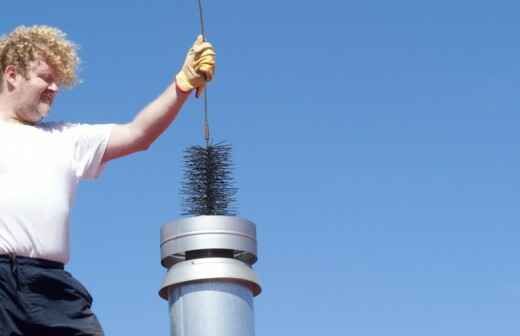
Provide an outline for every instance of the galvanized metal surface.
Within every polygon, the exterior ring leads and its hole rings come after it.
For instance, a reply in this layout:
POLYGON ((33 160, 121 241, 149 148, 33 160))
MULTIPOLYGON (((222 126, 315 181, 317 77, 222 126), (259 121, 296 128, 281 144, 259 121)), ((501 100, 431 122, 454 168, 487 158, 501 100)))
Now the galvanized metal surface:
POLYGON ((248 289, 252 295, 256 296, 260 294, 261 290, 260 284, 254 270, 249 266, 243 262, 235 259, 227 258, 201 258, 177 263, 169 269, 163 281, 159 294, 164 299, 168 299, 168 290, 191 282, 212 281, 216 281, 223 280, 229 283, 236 283, 248 289))
POLYGON ((168 294, 171 326, 171 336, 254 336, 254 315, 252 293, 248 288, 238 283, 213 281, 209 282, 190 283, 171 288, 168 294))
POLYGON ((184 260, 186 251, 206 249, 229 249, 234 251, 234 257, 250 265, 254 264, 257 259, 257 252, 256 229, 255 224, 245 219, 234 216, 195 216, 176 220, 162 226, 161 231, 161 262, 164 267, 169 268, 175 264, 184 260))

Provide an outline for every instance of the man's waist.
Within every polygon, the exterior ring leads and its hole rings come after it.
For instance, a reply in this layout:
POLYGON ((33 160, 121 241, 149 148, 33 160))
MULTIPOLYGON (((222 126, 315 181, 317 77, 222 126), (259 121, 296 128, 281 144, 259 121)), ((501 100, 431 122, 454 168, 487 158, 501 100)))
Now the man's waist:
POLYGON ((47 268, 60 269, 64 269, 64 264, 59 262, 39 258, 35 258, 23 256, 19 256, 12 254, 0 254, 0 263, 15 263, 21 265, 27 265, 40 267, 47 268))

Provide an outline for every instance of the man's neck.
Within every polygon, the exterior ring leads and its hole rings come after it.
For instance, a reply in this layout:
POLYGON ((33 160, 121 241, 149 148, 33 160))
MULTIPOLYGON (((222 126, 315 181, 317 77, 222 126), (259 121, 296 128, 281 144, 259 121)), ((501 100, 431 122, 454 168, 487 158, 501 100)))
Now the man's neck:
POLYGON ((15 117, 8 113, 8 111, 4 109, 0 106, 0 121, 5 122, 13 123, 24 124, 23 122, 15 117))
POLYGON ((25 124, 25 123, 17 118, 17 114, 16 114, 14 106, 10 103, 9 98, 4 95, 0 94, 0 121, 7 122, 17 123, 21 124, 25 124))
POLYGON ((30 126, 34 126, 37 125, 26 121, 22 119, 20 119, 15 116, 4 115, 2 112, 1 107, 0 110, 0 122, 22 125, 30 126))

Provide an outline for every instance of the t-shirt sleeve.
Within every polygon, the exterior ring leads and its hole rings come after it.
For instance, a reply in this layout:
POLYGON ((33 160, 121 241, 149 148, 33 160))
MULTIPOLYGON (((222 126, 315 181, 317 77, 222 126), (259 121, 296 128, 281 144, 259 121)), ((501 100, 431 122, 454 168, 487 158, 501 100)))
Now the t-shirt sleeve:
POLYGON ((101 163, 105 151, 108 144, 113 124, 75 124, 71 128, 73 139, 73 157, 72 166, 75 174, 78 179, 94 179, 98 177, 102 171, 105 165, 101 163))

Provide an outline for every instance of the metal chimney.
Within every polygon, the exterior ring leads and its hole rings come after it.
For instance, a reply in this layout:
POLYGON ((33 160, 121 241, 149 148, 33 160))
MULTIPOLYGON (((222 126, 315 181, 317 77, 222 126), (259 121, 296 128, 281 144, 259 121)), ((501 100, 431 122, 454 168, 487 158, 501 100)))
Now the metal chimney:
POLYGON ((234 216, 195 216, 176 220, 161 227, 161 264, 168 270, 159 291, 159 296, 168 301, 171 326, 171 336, 254 336, 254 320, 253 297, 260 294, 261 288, 252 266, 257 260, 257 245, 255 224, 245 219, 234 216))

